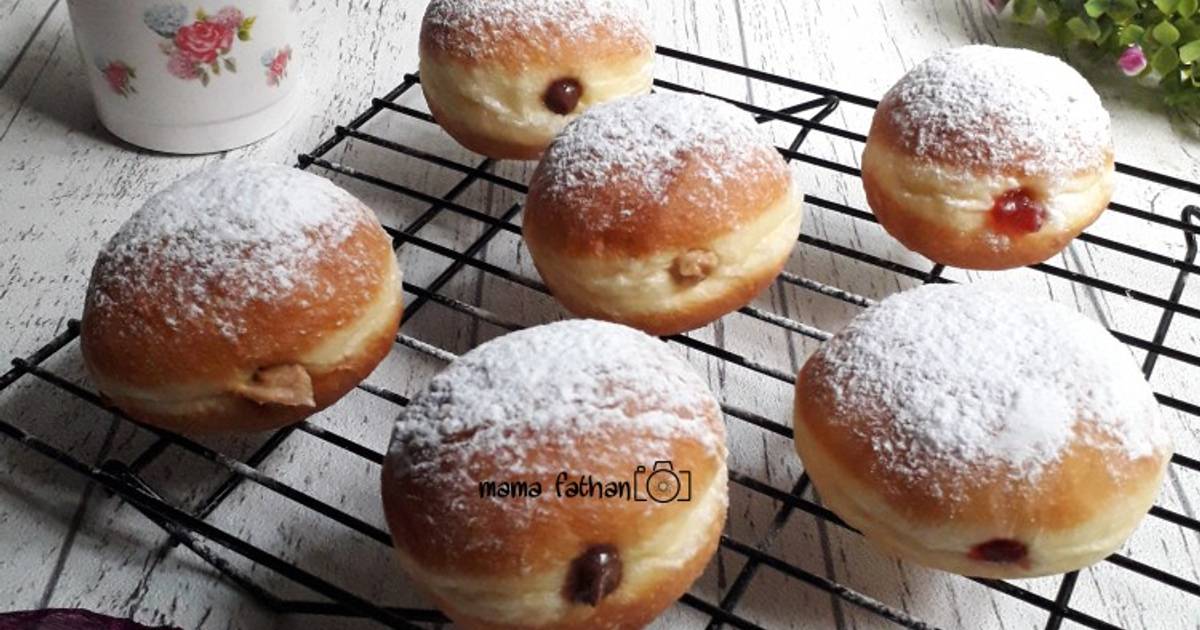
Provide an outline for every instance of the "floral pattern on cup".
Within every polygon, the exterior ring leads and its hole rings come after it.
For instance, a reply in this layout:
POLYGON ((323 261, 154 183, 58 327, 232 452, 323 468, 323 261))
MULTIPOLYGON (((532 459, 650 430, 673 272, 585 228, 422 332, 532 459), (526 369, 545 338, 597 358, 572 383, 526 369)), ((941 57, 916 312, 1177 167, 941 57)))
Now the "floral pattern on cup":
POLYGON ((232 6, 223 7, 215 14, 206 13, 203 8, 197 9, 193 16, 184 4, 163 4, 148 9, 143 16, 146 26, 166 40, 159 47, 168 58, 167 67, 170 74, 182 80, 197 80, 204 86, 208 85, 212 77, 220 75, 222 70, 232 73, 237 73, 237 62, 231 55, 235 36, 240 41, 250 41, 255 16, 246 17, 240 9, 232 6))
POLYGON ((121 96, 127 98, 132 94, 138 93, 133 83, 137 78, 135 69, 128 64, 120 60, 106 61, 97 59, 96 64, 97 68, 112 91, 121 96))
POLYGON ((271 48, 265 51, 261 59, 262 64, 266 68, 267 84, 272 87, 278 87, 287 76, 287 69, 293 54, 292 48, 286 45, 280 49, 271 48))

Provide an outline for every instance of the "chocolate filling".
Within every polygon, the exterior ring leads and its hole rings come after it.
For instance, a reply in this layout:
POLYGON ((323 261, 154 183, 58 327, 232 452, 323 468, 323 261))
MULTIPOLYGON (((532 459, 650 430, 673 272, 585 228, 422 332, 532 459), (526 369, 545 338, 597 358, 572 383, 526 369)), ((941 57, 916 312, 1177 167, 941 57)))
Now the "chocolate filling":
POLYGON ((583 94, 583 86, 574 78, 565 78, 554 81, 547 89, 543 97, 544 104, 553 112, 560 115, 566 115, 574 112, 583 94))
POLYGON ((564 594, 569 601, 594 606, 619 587, 622 577, 622 563, 616 547, 608 544, 592 545, 582 554, 573 560, 568 571, 564 594))
POLYGON ((971 549, 968 555, 971 559, 989 562, 1010 564, 1020 562, 1028 556, 1028 550, 1024 543, 1010 539, 996 539, 977 545, 971 549))

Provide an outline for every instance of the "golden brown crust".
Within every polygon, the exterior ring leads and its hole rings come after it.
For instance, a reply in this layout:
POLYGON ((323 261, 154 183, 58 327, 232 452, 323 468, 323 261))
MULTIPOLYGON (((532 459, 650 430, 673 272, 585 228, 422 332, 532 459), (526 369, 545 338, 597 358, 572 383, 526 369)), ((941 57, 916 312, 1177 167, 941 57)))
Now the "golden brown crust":
POLYGON ((232 393, 206 400, 202 409, 185 413, 165 413, 153 407, 147 407, 144 401, 134 398, 106 395, 113 403, 130 417, 143 423, 171 431, 199 435, 229 432, 255 432, 273 429, 296 423, 332 405, 362 382, 388 354, 394 341, 401 315, 398 311, 385 330, 373 336, 358 354, 347 358, 332 369, 320 372, 308 371, 312 380, 314 405, 261 404, 232 393))
POLYGON ((863 169, 862 180, 868 202, 880 224, 907 248, 923 255, 935 262, 960 268, 984 270, 1004 270, 1039 263, 1049 259, 1060 252, 1099 217, 1108 205, 1109 196, 1105 195, 1090 213, 1082 216, 1065 228, 1055 229, 1047 227, 1037 232, 1020 236, 1007 236, 1008 246, 1000 249, 995 246, 995 236, 986 226, 966 233, 944 222, 940 222, 917 213, 897 202, 877 181, 872 169, 863 169))
MULTIPOLYGON (((1093 435, 1090 440, 1078 438, 1063 451, 1059 461, 1047 467, 1036 484, 1014 480, 1005 470, 980 468, 967 475, 951 470, 933 471, 930 479, 918 484, 903 472, 883 466, 874 451, 871 437, 846 430, 845 426, 872 426, 871 418, 847 417, 836 412, 835 373, 817 352, 797 375, 794 421, 808 439, 797 439, 795 448, 807 462, 818 458, 805 456, 807 451, 819 451, 821 456, 839 465, 840 474, 852 475, 857 484, 875 491, 882 501, 914 527, 930 527, 947 524, 962 528, 988 528, 999 531, 1052 533, 1075 528, 1109 511, 1115 498, 1157 487, 1166 455, 1114 462, 1117 456, 1094 445, 1107 437, 1093 435), (964 493, 952 501, 937 494, 936 488, 963 487, 964 493)), ((810 471, 819 492, 822 487, 819 471, 810 471)), ((869 413, 865 408, 856 413, 869 413)))
POLYGON ((573 68, 640 56, 653 53, 654 44, 641 29, 630 28, 611 22, 598 22, 591 29, 568 32, 561 26, 547 25, 535 32, 493 34, 489 25, 484 24, 476 25, 481 30, 467 29, 452 29, 431 21, 427 15, 422 24, 419 43, 419 49, 422 56, 442 62, 449 61, 469 67, 490 65, 514 71, 530 66, 573 68))
MULTIPOLYGON (((90 369, 131 388, 151 388, 189 383, 222 382, 235 372, 253 372, 259 368, 290 364, 336 330, 362 316, 378 295, 386 291, 385 282, 395 264, 389 238, 378 224, 362 220, 340 245, 324 250, 312 270, 314 282, 307 286, 297 286, 285 299, 249 301, 239 315, 248 333, 231 340, 214 318, 199 318, 171 323, 158 315, 162 305, 173 300, 176 286, 190 282, 193 274, 148 251, 139 270, 149 278, 135 288, 117 278, 94 273, 81 326, 82 353, 90 369), (96 308, 95 299, 99 293, 121 307, 96 308), (324 287, 336 287, 333 295, 323 295, 324 287), (363 273, 346 273, 346 269, 364 269, 363 273), (152 287, 148 296, 141 287, 152 287)), ((205 287, 216 302, 227 288, 222 285, 205 287)))
POLYGON ((757 218, 787 193, 791 184, 791 174, 782 158, 772 147, 759 145, 738 148, 747 154, 736 161, 743 166, 737 176, 717 181, 703 175, 706 166, 719 171, 715 154, 690 153, 684 157, 683 166, 669 175, 670 183, 661 199, 646 189, 642 173, 618 172, 602 181, 585 182, 586 189, 575 188, 568 194, 560 194, 547 182, 552 165, 540 164, 533 177, 527 200, 523 225, 525 238, 561 256, 585 256, 596 258, 642 257, 659 252, 705 248, 706 244, 757 218))
MULTIPOLYGON (((498 469, 486 453, 472 458, 466 469, 467 477, 454 476, 464 483, 448 486, 431 482, 430 477, 396 476, 391 460, 384 464, 382 489, 385 512, 397 546, 428 571, 460 573, 474 577, 501 576, 544 572, 562 566, 591 545, 608 544, 623 549, 636 546, 645 535, 691 509, 693 502, 664 503, 587 498, 556 498, 556 476, 567 455, 545 448, 529 460, 526 468, 552 470, 545 474, 519 475, 519 481, 541 483, 543 494, 539 499, 526 499, 538 507, 537 511, 525 510, 508 498, 480 497, 478 482, 514 480, 510 471, 498 469), (498 541, 494 546, 472 545, 471 552, 464 552, 464 541, 484 539, 498 541), (528 519, 514 518, 513 509, 533 513, 528 519)), ((661 459, 672 461, 675 470, 691 470, 693 496, 698 496, 713 483, 725 483, 717 474, 725 469, 721 460, 701 443, 676 439, 661 459)), ((574 462, 568 472, 572 481, 585 474, 601 481, 632 480, 636 467, 653 465, 630 456, 574 462)), ((611 451, 588 443, 603 437, 580 434, 576 447, 579 453, 611 451)), ((722 436, 725 431, 717 409, 711 409, 703 420, 722 436)), ((626 438, 631 441, 656 439, 631 430, 626 438)))
POLYGON ((408 573, 457 623, 470 628, 635 628, 649 622, 689 587, 713 553, 726 516, 728 498, 724 420, 718 403, 695 373, 656 340, 626 328, 601 322, 572 320, 520 332, 495 340, 459 358, 414 399, 397 425, 381 475, 382 501, 399 560, 408 573), (671 475, 660 471, 659 463, 668 463, 679 484, 674 497, 650 493, 671 475), (583 569, 598 548, 607 557, 605 580, 583 569), (525 490, 513 496, 486 492, 486 484, 519 483, 525 490), (574 493, 568 484, 609 484, 607 495, 574 493))
MULTIPOLYGON (((946 141, 938 144, 925 146, 920 159, 954 169, 968 168, 979 175, 1000 175, 1018 178, 1032 177, 1046 174, 1030 171, 1028 167, 1039 163, 1038 155, 1031 153, 1017 154, 1004 164, 980 164, 964 165, 958 158, 962 155, 988 155, 993 137, 1002 137, 1008 132, 1002 128, 993 130, 994 136, 977 133, 955 133, 949 130, 943 130, 946 141)), ((883 144, 898 153, 917 159, 915 142, 921 135, 915 133, 906 141, 901 129, 897 126, 895 112, 898 103, 885 97, 876 108, 868 135, 869 141, 883 144)), ((1113 156, 1111 145, 1105 155, 1080 156, 1078 170, 1056 173, 1061 178, 1079 177, 1097 168, 1100 163, 1111 163, 1113 156)))
MULTIPOLYGON (((81 327, 81 346, 86 365, 103 394, 136 420, 168 429, 193 433, 263 430, 296 422, 334 403, 367 376, 389 352, 401 317, 398 270, 389 237, 373 219, 358 222, 344 242, 324 250, 311 270, 314 280, 310 285, 299 285, 282 299, 248 301, 237 314, 243 332, 232 338, 215 317, 197 317, 171 323, 163 315, 177 285, 193 282, 191 270, 170 264, 167 257, 145 252, 138 269, 148 280, 135 285, 99 271, 93 274, 81 327), (260 370, 304 369, 311 381, 311 405, 306 381, 302 391, 280 393, 280 402, 255 402, 261 397, 241 392, 260 370), (357 347, 340 349, 350 353, 333 364, 305 364, 305 357, 333 335, 344 334, 356 322, 374 329, 358 331, 357 347), (392 308, 382 319, 373 309, 392 308), (284 402, 284 394, 295 394, 293 404, 284 402), (98 299, 107 300, 104 308, 97 306, 98 299)), ((214 301, 227 286, 211 285, 207 288, 214 301)))

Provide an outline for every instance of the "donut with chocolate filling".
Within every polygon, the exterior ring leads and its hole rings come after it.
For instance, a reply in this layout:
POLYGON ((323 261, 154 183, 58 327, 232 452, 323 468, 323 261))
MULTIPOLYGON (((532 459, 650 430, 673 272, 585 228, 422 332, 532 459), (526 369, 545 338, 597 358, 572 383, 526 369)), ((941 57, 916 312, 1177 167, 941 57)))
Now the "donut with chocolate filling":
POLYGON ((654 46, 650 24, 644 8, 627 0, 432 0, 427 7, 420 35, 420 80, 431 113, 444 130, 465 147, 492 158, 536 160, 554 136, 569 122, 593 105, 649 91, 653 80, 654 46))
POLYGON ((549 630, 644 627, 688 589, 714 554, 727 512, 726 435, 719 405, 700 377, 661 341, 624 326, 589 320, 570 320, 516 332, 486 343, 458 358, 413 399, 396 425, 382 474, 383 503, 400 562, 416 583, 457 624, 465 628, 549 630))

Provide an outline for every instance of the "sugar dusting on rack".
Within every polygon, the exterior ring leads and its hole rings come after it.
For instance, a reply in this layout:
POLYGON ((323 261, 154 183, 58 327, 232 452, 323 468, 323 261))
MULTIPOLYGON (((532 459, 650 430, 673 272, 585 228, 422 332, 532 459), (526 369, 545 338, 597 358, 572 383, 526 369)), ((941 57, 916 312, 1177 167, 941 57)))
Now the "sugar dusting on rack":
POLYGON ((844 428, 869 439, 889 470, 898 471, 917 485, 934 483, 936 470, 954 470, 957 478, 969 478, 972 471, 996 470, 1022 480, 1033 480, 1055 463, 1068 443, 1079 441, 1104 452, 1132 460, 1168 450, 1170 441, 1150 388, 1126 348, 1098 324, 1054 302, 967 285, 929 285, 889 297, 854 320, 846 329, 818 351, 831 374, 837 406, 850 410, 866 410, 866 414, 847 411, 844 417, 856 419, 844 428))
POLYGON ((1089 167, 1111 158, 1110 118, 1094 89, 1078 72, 1057 58, 1029 50, 978 45, 947 50, 927 59, 901 79, 880 102, 881 111, 891 111, 891 121, 899 132, 901 141, 919 156, 968 167, 995 168, 1019 163, 1031 174, 1056 176, 1073 174, 1080 166, 1089 167))

